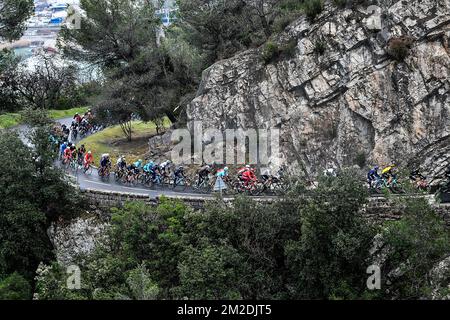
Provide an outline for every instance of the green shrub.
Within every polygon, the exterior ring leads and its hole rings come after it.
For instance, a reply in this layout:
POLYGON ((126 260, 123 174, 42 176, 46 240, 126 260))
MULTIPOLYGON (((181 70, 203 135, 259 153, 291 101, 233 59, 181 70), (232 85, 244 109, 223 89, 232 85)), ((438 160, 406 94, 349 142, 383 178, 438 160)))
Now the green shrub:
POLYGON ((279 56, 280 52, 279 48, 277 44, 271 41, 268 41, 265 45, 265 46, 262 53, 262 58, 265 63, 265 64, 269 64, 272 61, 277 57, 279 56))
POLYGON ((283 32, 290 23, 295 20, 296 16, 297 15, 293 14, 285 13, 287 14, 283 14, 276 18, 273 23, 273 30, 276 34, 277 33, 283 32))
POLYGON ((31 287, 28 281, 24 277, 17 273, 13 273, 4 279, 0 281, 0 300, 27 300, 31 299, 31 287))
POLYGON ((336 6, 341 7, 341 8, 346 7, 348 0, 333 0, 333 2, 336 6))
POLYGON ((348 6, 352 7, 351 6, 361 5, 364 4, 369 5, 369 2, 373 2, 374 1, 362 0, 333 0, 333 3, 337 6, 343 8, 348 6))
POLYGON ((326 49, 326 43, 324 41, 320 40, 319 40, 315 42, 314 47, 314 52, 319 55, 323 55, 325 53, 326 49))
POLYGON ((309 19, 313 20, 322 12, 324 8, 324 4, 323 0, 306 0, 304 3, 303 8, 304 12, 309 19))
POLYGON ((389 40, 388 45, 387 52, 391 58, 395 59, 397 61, 404 61, 405 59, 408 55, 412 44, 412 40, 410 38, 404 37, 399 37, 397 38, 393 38, 389 40))
POLYGON ((280 49, 280 53, 284 55, 289 57, 293 56, 296 50, 297 46, 297 39, 293 38, 295 39, 292 39, 281 47, 280 49))

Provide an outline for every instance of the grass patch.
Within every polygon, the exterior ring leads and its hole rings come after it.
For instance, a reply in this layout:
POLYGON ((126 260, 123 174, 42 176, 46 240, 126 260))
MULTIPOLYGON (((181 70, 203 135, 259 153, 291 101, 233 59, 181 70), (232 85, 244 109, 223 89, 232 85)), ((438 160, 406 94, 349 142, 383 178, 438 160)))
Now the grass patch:
MULTIPOLYGON (((149 152, 148 139, 156 134, 156 125, 152 122, 147 123, 140 121, 134 121, 132 124, 132 141, 128 141, 125 137, 119 125, 114 126, 107 128, 100 132, 90 136, 84 139, 78 143, 79 146, 84 144, 87 150, 91 150, 93 154, 95 163, 97 166, 102 154, 107 153, 111 154, 112 163, 115 164, 117 159, 120 155, 125 155, 127 159, 127 162, 136 161, 139 159, 144 159, 145 154, 149 152)), ((164 119, 164 127, 166 128, 170 127, 171 123, 168 119, 164 119)))
POLYGON ((81 115, 82 115, 87 112, 88 108, 89 107, 76 107, 78 108, 74 108, 66 110, 49 110, 49 117, 52 119, 59 119, 63 118, 72 117, 77 113, 79 113, 81 115))
POLYGON ((4 129, 12 127, 17 125, 20 124, 21 116, 20 114, 16 113, 8 113, 0 115, 0 128, 4 129))

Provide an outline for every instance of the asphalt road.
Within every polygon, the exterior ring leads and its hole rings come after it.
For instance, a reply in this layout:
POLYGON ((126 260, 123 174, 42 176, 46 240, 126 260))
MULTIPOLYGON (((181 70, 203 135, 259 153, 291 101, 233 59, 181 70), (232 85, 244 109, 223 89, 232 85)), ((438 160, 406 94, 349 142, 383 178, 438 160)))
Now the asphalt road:
MULTIPOLYGON (((112 174, 108 181, 107 181, 99 177, 95 169, 91 175, 87 175, 81 172, 75 175, 74 173, 68 173, 74 177, 81 190, 87 190, 85 189, 101 191, 124 192, 142 195, 147 195, 152 198, 158 197, 163 195, 168 196, 189 196, 205 198, 212 198, 214 195, 196 193, 185 191, 179 191, 167 189, 159 189, 155 187, 154 189, 145 188, 144 186, 138 186, 132 187, 116 183, 112 174)), ((17 131, 24 142, 29 145, 30 144, 26 136, 30 130, 29 126, 21 125, 11 129, 17 131)), ((65 118, 57 120, 60 124, 64 124, 70 126, 73 118, 65 118)), ((96 159, 97 163, 98 159, 96 159)))

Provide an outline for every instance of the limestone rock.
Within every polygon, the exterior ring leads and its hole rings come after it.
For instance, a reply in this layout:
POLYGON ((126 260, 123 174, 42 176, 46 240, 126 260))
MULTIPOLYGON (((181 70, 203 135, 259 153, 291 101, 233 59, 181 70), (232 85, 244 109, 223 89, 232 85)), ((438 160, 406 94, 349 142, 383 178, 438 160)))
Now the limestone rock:
POLYGON ((63 265, 69 265, 75 262, 76 258, 81 254, 89 254, 103 238, 105 233, 105 231, 109 224, 107 222, 100 220, 97 216, 85 217, 80 216, 69 221, 59 221, 54 223, 49 227, 48 232, 49 237, 53 245, 56 255, 57 261, 63 265))
MULTIPOLYGON (((316 174, 328 166, 342 167, 354 165, 357 158, 365 157, 367 165, 385 165, 392 161, 405 165, 413 163, 422 167, 427 175, 439 175, 450 159, 450 71, 450 55, 448 45, 450 18, 450 2, 446 0, 420 0, 406 1, 384 0, 379 2, 382 18, 382 30, 368 28, 366 8, 339 9, 331 5, 325 7, 326 12, 311 24, 303 17, 294 22, 276 39, 280 48, 289 41, 295 40, 297 45, 293 54, 285 55, 265 65, 261 58, 263 47, 243 52, 230 59, 217 62, 204 72, 202 82, 196 97, 188 106, 187 113, 189 121, 202 121, 203 127, 220 129, 281 127, 281 143, 282 161, 294 168, 305 168, 308 174, 316 174), (408 56, 403 62, 394 61, 387 53, 388 40, 393 37, 407 36, 413 40, 408 56), (314 50, 319 40, 325 44, 325 52, 321 55, 314 50), (443 164, 438 168, 433 166, 437 156, 443 164)), ((277 164, 273 158, 272 167, 277 164)))

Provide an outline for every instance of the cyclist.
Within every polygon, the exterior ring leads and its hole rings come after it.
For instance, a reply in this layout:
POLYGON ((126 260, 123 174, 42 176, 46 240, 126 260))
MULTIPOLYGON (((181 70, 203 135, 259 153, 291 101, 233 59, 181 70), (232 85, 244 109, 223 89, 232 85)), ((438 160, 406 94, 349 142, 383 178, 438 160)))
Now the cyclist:
POLYGON ((68 145, 66 141, 63 141, 60 147, 60 159, 62 159, 64 157, 65 151, 68 145))
POLYGON ((410 179, 415 186, 420 189, 425 189, 429 186, 428 185, 426 181, 426 177, 421 174, 419 169, 417 168, 415 169, 413 169, 410 174, 410 179))
POLYGON ((394 171, 396 166, 395 163, 392 163, 392 164, 382 170, 382 178, 386 179, 387 180, 387 184, 390 185, 392 181, 392 180, 396 178, 396 175, 394 171))
POLYGON ((78 114, 80 113, 76 113, 73 118, 74 122, 78 124, 79 123, 80 123, 82 119, 80 115, 78 114))
POLYGON ((80 145, 82 146, 78 149, 77 153, 77 157, 79 165, 83 165, 82 164, 86 150, 85 145, 80 145))
POLYGON ((93 156, 91 151, 89 151, 85 154, 84 159, 84 168, 87 170, 89 167, 94 161, 93 156))
POLYGON ((71 149, 68 145, 64 151, 64 163, 67 163, 71 161, 72 159, 73 154, 71 149))
POLYGON ((174 172, 174 188, 180 181, 184 181, 185 177, 184 172, 184 168, 183 166, 179 166, 174 172))
POLYGON ((248 186, 250 182, 258 180, 257 179, 255 172, 255 170, 254 168, 250 168, 250 169, 243 172, 241 178, 242 176, 242 181, 244 182, 244 186, 248 186))
POLYGON ((161 172, 166 173, 166 169, 168 174, 169 173, 170 165, 173 163, 169 160, 167 160, 165 161, 159 165, 159 166, 161 170, 161 172))
POLYGON ((228 167, 223 168, 225 169, 219 170, 218 171, 216 175, 218 178, 226 179, 224 178, 228 177, 229 169, 228 167))
POLYGON ((202 167, 198 170, 198 177, 199 175, 198 183, 199 185, 203 183, 208 177, 212 170, 211 166, 207 165, 206 165, 202 167))
POLYGON ((105 174, 107 169, 109 169, 111 167, 111 163, 110 156, 109 154, 103 154, 100 161, 100 167, 101 171, 99 171, 103 174, 105 174))
POLYGON ((142 169, 142 167, 143 161, 140 159, 134 163, 134 166, 137 170, 139 174, 140 169, 142 169))
POLYGON ((92 114, 92 110, 90 109, 88 109, 84 116, 86 118, 89 120, 92 120, 93 116, 92 114))
POLYGON ((126 159, 124 155, 120 156, 122 157, 119 157, 116 163, 116 166, 118 170, 122 170, 126 168, 127 166, 126 159))
POLYGON ((419 169, 413 169, 410 174, 410 179, 413 181, 424 180, 427 178, 421 174, 419 169))
POLYGON ((250 170, 251 170, 251 166, 249 165, 247 165, 243 167, 239 169, 238 168, 237 174, 238 180, 243 181, 244 181, 243 174, 250 170))
POLYGON ((147 164, 144 165, 143 170, 144 172, 148 173, 152 173, 155 166, 155 163, 154 162, 150 160, 147 164))
POLYGON ((133 163, 131 163, 127 168, 127 178, 128 182, 129 182, 135 179, 140 172, 140 168, 142 163, 142 160, 140 160, 133 163))
POLYGON ((379 166, 375 166, 369 171, 367 175, 367 179, 369 184, 369 188, 371 187, 373 182, 377 182, 380 178, 379 173, 378 175, 379 166))

